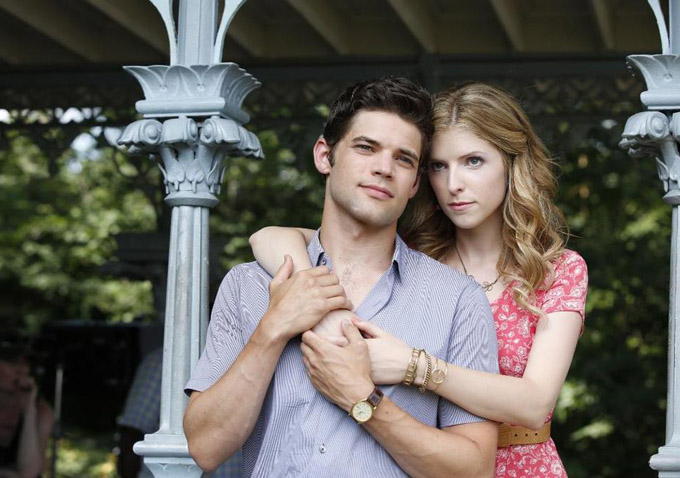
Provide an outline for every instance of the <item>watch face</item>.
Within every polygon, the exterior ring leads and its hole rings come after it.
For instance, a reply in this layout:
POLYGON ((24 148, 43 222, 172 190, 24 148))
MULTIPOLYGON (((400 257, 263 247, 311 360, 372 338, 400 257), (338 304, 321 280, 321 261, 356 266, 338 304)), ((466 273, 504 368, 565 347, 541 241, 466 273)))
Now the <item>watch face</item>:
POLYGON ((353 405, 351 411, 351 415, 357 422, 362 423, 366 422, 371 418, 373 413, 373 406, 366 401, 360 401, 353 405))

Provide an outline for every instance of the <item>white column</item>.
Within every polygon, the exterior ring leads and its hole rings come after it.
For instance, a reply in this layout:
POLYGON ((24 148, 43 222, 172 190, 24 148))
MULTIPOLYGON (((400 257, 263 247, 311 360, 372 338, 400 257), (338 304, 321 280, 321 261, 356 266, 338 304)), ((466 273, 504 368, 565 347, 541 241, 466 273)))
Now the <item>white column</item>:
POLYGON ((135 105, 144 118, 129 125, 119 139, 119 144, 128 146, 130 153, 151 152, 158 158, 166 189, 166 203, 172 207, 163 352, 160 423, 159 430, 134 445, 134 452, 141 456, 156 478, 188 478, 201 476, 202 472, 189 455, 183 428, 183 413, 188 400, 183 391, 203 349, 208 320, 208 304, 209 210, 217 204, 226 159, 230 156, 263 157, 259 140, 242 126, 250 118, 241 108, 243 100, 260 83, 234 63, 212 63, 216 51, 221 51, 222 34, 244 0, 226 0, 218 41, 217 37, 217 0, 180 0, 177 43, 175 39, 172 0, 150 0, 163 17, 171 44, 171 65, 125 67, 140 82, 146 98, 135 105))

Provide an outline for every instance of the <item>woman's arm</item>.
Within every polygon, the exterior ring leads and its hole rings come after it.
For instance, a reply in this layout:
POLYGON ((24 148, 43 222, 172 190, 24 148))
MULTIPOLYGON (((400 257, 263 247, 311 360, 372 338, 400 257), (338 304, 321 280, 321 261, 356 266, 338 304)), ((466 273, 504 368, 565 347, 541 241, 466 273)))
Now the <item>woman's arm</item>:
MULTIPOLYGON (((534 429, 540 428, 555 404, 571 363, 581 329, 582 320, 578 312, 554 312, 539 320, 533 344, 523 377, 515 377, 493 374, 467 369, 449 364, 445 380, 436 388, 436 393, 472 413, 495 421, 511 423, 534 429)), ((377 383, 399 383, 403 380, 410 355, 411 347, 395 337, 370 323, 354 321, 361 331, 373 337, 367 340, 371 357, 373 380, 377 383)), ((426 366, 422 353, 415 385, 421 385, 426 366)), ((435 385, 429 381, 427 388, 431 390, 435 385)), ((439 364, 444 367, 442 359, 439 364)))
POLYGON ((268 226, 250 236, 249 241, 256 260, 267 272, 273 275, 283 263, 284 254, 290 254, 293 260, 294 272, 312 268, 307 252, 307 246, 316 232, 310 229, 268 226))

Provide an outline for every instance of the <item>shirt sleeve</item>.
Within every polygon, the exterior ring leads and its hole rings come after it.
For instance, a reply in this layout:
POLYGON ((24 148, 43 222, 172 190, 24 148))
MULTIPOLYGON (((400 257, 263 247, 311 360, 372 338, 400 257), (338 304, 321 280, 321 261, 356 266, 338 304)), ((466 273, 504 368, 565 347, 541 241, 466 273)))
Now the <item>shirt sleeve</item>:
MULTIPOLYGON (((451 364, 465 368, 498 374, 497 342, 492 313, 488 300, 480 287, 476 285, 471 285, 462 290, 455 313, 448 354, 446 360, 451 364)), ((445 399, 439 398, 439 428, 462 424, 482 421, 485 419, 470 413, 445 399)))
POLYGON ((162 361, 162 347, 147 354, 136 369, 132 384, 128 393, 123 411, 117 421, 119 425, 136 429, 144 433, 152 433, 158 430, 160 413, 160 396, 162 361))
POLYGON ((190 394, 191 391, 205 391, 220 379, 232 365, 244 346, 241 317, 239 305, 241 277, 241 266, 237 266, 230 271, 220 285, 212 312, 204 350, 185 388, 185 393, 190 394))
POLYGON ((546 314, 563 311, 570 311, 577 312, 583 321, 585 317, 585 308, 588 284, 588 273, 587 266, 583 258, 576 252, 566 250, 558 260, 555 266, 555 276, 553 282, 543 297, 541 308, 546 314))

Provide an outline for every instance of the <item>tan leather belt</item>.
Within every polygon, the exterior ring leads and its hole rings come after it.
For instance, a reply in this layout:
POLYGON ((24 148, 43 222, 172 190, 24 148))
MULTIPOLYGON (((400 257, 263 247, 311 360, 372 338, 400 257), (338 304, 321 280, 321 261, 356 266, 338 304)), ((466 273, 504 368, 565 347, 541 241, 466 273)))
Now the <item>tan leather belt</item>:
POLYGON ((500 424, 499 428, 498 443, 497 447, 501 448, 516 445, 522 445, 539 444, 545 442, 550 439, 550 434, 551 422, 547 422, 540 429, 535 430, 519 426, 515 426, 504 423, 500 424))

